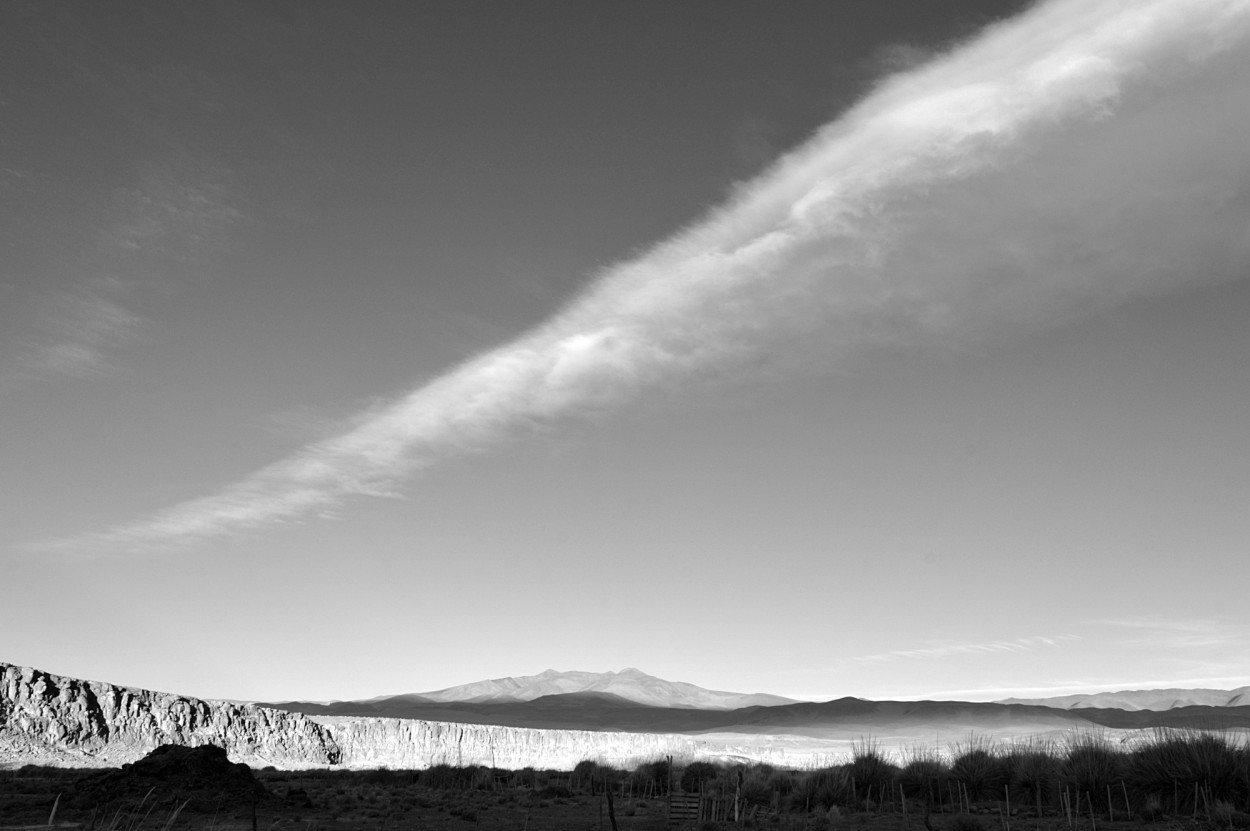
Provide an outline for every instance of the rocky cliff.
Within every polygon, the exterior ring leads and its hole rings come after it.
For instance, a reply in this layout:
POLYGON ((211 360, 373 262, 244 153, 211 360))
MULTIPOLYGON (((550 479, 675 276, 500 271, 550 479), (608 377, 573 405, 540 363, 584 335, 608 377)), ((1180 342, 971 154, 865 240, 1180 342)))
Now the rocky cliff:
POLYGON ((479 765, 513 769, 526 767, 569 770, 585 758, 621 766, 630 766, 670 754, 688 759, 699 753, 701 743, 688 736, 675 735, 529 728, 385 718, 311 716, 324 726, 343 752, 344 763, 358 767, 425 768, 436 764, 479 765))
POLYGON ((0 663, 0 763, 114 766, 136 760, 162 744, 193 746, 213 744, 226 748, 232 760, 255 765, 331 765, 340 763, 343 755, 328 731, 321 725, 299 714, 228 702, 210 701, 51 674, 32 668, 0 663))
POLYGON ((310 716, 247 704, 204 700, 60 676, 34 669, 0 663, 0 767, 26 763, 106 767, 136 761, 161 744, 195 745, 214 744, 226 749, 232 761, 289 768, 337 766, 354 767, 424 768, 437 764, 570 769, 585 758, 625 767, 669 755, 685 760, 735 757, 797 766, 825 760, 830 748, 791 737, 708 736, 525 728, 387 718, 310 716))

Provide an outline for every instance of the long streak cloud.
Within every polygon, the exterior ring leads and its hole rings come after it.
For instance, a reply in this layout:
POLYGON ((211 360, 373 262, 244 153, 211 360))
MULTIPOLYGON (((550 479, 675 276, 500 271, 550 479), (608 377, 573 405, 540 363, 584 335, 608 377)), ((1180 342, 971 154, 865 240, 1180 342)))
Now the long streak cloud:
POLYGON ((393 494, 404 480, 441 459, 490 446, 536 424, 617 405, 645 392, 712 371, 729 372, 786 339, 831 361, 873 345, 995 334, 1046 325, 1139 297, 1247 275, 1250 255, 1250 3, 1243 0, 1061 0, 1042 4, 915 69, 884 80, 870 95, 700 221, 632 260, 605 270, 584 294, 541 326, 362 417, 343 435, 312 445, 222 490, 91 537, 93 543, 144 549, 191 542, 323 512, 359 496, 393 494))

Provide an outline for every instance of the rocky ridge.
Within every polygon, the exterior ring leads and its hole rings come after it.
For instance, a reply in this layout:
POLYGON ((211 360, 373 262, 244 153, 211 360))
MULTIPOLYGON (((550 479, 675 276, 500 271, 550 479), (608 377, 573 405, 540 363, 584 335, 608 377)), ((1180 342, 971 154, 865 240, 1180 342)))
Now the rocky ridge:
POLYGON ((171 744, 191 747, 212 744, 226 748, 234 761, 255 765, 298 763, 303 766, 339 764, 343 755, 328 731, 321 725, 299 714, 230 702, 204 700, 51 674, 37 669, 0 663, 0 760, 9 761, 90 766, 115 766, 135 761, 161 745, 171 744))

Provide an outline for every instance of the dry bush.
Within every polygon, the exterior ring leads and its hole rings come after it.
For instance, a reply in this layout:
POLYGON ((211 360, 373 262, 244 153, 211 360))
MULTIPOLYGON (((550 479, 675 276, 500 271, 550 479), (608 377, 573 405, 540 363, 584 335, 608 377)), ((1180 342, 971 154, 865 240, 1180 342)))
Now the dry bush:
POLYGON ((1122 781, 1124 773, 1123 753, 1099 733, 1088 733, 1074 736, 1067 744, 1061 767, 1063 784, 1074 789, 1077 794, 1082 794, 1101 810, 1107 810, 1107 788, 1122 781))
POLYGON ((910 800, 920 800, 928 804, 942 801, 942 795, 950 776, 949 767, 939 752, 934 748, 914 748, 906 753, 903 765, 896 777, 906 797, 910 800))
POLYGON ((967 742, 954 745, 952 751, 953 757, 950 767, 951 776, 953 780, 963 786, 970 800, 993 799, 1002 793, 1003 782, 1003 769, 1000 763, 1000 751, 991 741, 983 737, 972 736, 967 742))

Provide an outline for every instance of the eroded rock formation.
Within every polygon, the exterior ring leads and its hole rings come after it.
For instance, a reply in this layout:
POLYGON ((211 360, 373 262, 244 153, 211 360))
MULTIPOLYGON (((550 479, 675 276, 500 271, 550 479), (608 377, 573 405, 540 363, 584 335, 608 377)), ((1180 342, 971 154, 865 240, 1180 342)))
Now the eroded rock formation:
POLYGON ((94 766, 115 766, 137 760, 159 746, 169 744, 193 747, 210 744, 225 748, 233 761, 256 765, 331 765, 341 763, 342 754, 326 728, 302 715, 230 702, 210 701, 56 675, 28 667, 0 664, 0 758, 7 761, 94 766))
POLYGON ((691 759, 702 743, 683 735, 526 728, 385 718, 309 716, 326 727, 349 765, 360 767, 426 768, 434 764, 479 765, 512 769, 527 767, 571 770, 580 760, 591 759, 619 766, 631 766, 639 762, 662 758, 668 754, 691 759))

